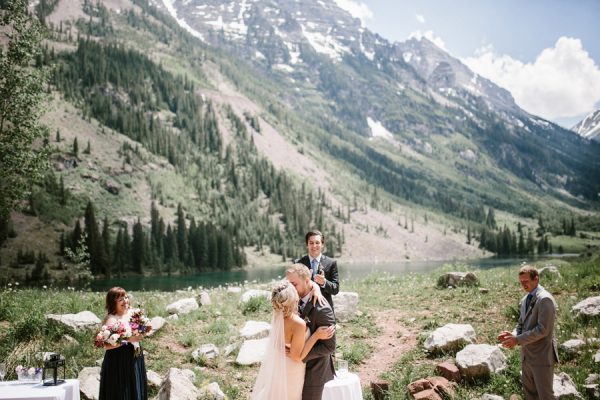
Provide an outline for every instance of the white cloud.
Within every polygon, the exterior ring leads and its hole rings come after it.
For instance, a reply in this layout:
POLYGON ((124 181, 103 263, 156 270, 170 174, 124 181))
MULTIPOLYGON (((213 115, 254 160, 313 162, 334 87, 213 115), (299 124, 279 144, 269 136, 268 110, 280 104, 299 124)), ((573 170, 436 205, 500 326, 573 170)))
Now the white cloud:
POLYGON ((576 116, 591 112, 600 100, 600 70, 588 53, 584 50, 580 38, 559 37, 554 47, 544 49, 533 63, 524 63, 507 55, 498 55, 490 45, 477 51, 476 56, 461 60, 474 71, 510 91, 520 107, 531 113, 551 120, 576 116))
POLYGON ((418 14, 414 16, 419 23, 423 24, 425 23, 425 19, 423 15, 418 14))
POLYGON ((415 38, 419 40, 423 38, 423 37, 429 40, 435 44, 437 46, 445 51, 448 51, 446 50, 444 41, 438 36, 435 36, 435 35, 432 30, 430 30, 423 32, 420 30, 416 30, 418 31, 411 32, 409 35, 409 39, 414 38, 415 38))
POLYGON ((373 18, 373 13, 366 4, 358 1, 352 0, 334 0, 337 6, 345 10, 351 14, 355 18, 359 18, 363 26, 365 26, 365 20, 373 18))

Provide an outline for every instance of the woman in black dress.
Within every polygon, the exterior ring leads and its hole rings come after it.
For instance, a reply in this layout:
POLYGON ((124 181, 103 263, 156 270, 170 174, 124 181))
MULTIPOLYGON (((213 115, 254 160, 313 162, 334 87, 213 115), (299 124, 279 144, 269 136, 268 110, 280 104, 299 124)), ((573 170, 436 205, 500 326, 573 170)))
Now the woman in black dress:
MULTIPOLYGON (((143 352, 140 343, 142 335, 128 337, 127 344, 120 344, 112 345, 104 343, 105 354, 101 369, 99 400, 147 400, 147 378, 143 352)), ((106 306, 107 314, 103 321, 103 325, 109 326, 117 322, 122 322, 129 330, 130 314, 129 298, 124 288, 114 287, 109 290, 106 296, 106 306)))

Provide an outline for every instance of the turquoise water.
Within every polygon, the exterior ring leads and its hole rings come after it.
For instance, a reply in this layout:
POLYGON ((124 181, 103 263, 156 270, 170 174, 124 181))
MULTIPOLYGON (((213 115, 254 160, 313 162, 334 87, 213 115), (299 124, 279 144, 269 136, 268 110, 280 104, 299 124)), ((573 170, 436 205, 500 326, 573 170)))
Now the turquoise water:
MULTIPOLYGON (((208 288, 229 284, 233 285, 246 282, 255 282, 262 283, 284 277, 285 266, 278 267, 250 268, 227 271, 219 271, 193 275, 167 276, 152 276, 148 277, 136 276, 97 280, 91 282, 91 289, 95 291, 105 291, 114 286, 121 286, 131 291, 144 290, 173 291, 190 287, 194 288, 200 286, 208 288)), ((525 261, 535 260, 530 258, 511 258, 507 259, 487 258, 467 261, 409 261, 369 264, 359 263, 346 264, 342 263, 338 264, 340 280, 359 280, 371 274, 382 273, 387 273, 391 275, 400 275, 412 272, 425 272, 430 271, 448 263, 468 264, 475 268, 490 268, 508 266, 512 265, 516 266, 525 261)))

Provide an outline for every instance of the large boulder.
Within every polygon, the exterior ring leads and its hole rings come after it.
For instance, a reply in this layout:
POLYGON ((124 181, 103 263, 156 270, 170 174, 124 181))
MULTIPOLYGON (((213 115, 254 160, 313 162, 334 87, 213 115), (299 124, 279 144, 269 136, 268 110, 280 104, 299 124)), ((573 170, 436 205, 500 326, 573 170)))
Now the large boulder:
POLYGON ((476 337, 476 334, 473 327, 469 324, 448 324, 437 329, 428 335, 424 343, 424 346, 426 350, 433 353, 438 352, 457 351, 465 345, 468 344, 473 343, 476 337))
POLYGON ((482 400, 503 400, 505 399, 501 396, 492 394, 485 394, 479 399, 482 400))
POLYGON ((152 330, 148 333, 148 337, 153 335, 165 325, 166 321, 163 317, 157 316, 150 320, 150 325, 152 326, 152 330))
POLYGON ((101 367, 85 367, 78 373, 78 378, 80 391, 83 395, 83 398, 90 400, 97 400, 99 396, 100 384, 100 373, 101 367))
POLYGON ((260 363, 263 360, 267 344, 269 339, 264 337, 263 339, 259 339, 247 340, 243 342, 242 346, 239 351, 236 359, 236 363, 240 365, 251 365, 260 363))
POLYGON ((193 377, 196 375, 190 370, 185 370, 174 368, 170 368, 159 391, 157 398, 159 400, 195 400, 199 398, 200 392, 193 382, 193 377))
POLYGON ((268 336, 271 326, 269 323, 262 321, 247 321, 243 327, 240 331, 240 336, 245 339, 260 339, 268 336))
POLYGON ((568 374, 562 372, 557 375, 555 374, 553 378, 553 387, 554 395, 556 400, 577 399, 582 398, 577 390, 575 385, 573 381, 568 374))
POLYGON ((83 311, 76 314, 47 314, 46 319, 56 322, 74 330, 80 330, 88 328, 98 328, 101 321, 95 314, 89 311, 83 311))
POLYGON ((498 347, 487 344, 470 344, 456 354, 456 363, 461 372, 463 379, 470 380, 489 377, 493 373, 497 373, 507 368, 507 363, 506 358, 502 352, 498 347))
POLYGON ((163 380, 161 376, 157 373, 151 370, 147 370, 147 379, 148 385, 149 387, 159 389, 162 384, 163 380))
POLYGON ((209 293, 205 291, 202 291, 198 297, 198 301, 200 305, 205 306, 212 305, 212 302, 209 293))
POLYGON ((213 382, 204 386, 200 389, 200 393, 201 399, 220 400, 224 400, 226 397, 220 388, 217 382, 213 382))
POLYGON ((272 292, 264 290, 252 289, 243 293, 240 300, 243 304, 247 302, 251 299, 257 297, 263 297, 269 300, 270 302, 271 297, 271 293, 272 292))
POLYGON ((181 315, 186 314, 190 312, 199 308, 199 305, 195 298, 185 298, 176 301, 168 305, 166 309, 169 314, 176 314, 181 315))
POLYGON ((352 292, 340 292, 333 297, 334 306, 336 319, 341 322, 345 322, 349 321, 353 319, 357 316, 358 309, 357 309, 359 298, 358 293, 352 292))
POLYGON ((444 288, 448 287, 469 286, 478 286, 479 282, 476 276, 473 272, 455 272, 449 272, 443 275, 438 278, 437 285, 444 288))
POLYGON ((572 311, 576 312, 577 314, 589 317, 595 317, 600 316, 600 296, 596 296, 594 297, 590 297, 578 303, 572 307, 572 311))
POLYGON ((192 352, 192 358, 197 362, 202 360, 207 361, 205 360, 210 360, 215 358, 219 355, 219 351, 217 346, 211 343, 207 344, 204 344, 197 349, 192 352))
POLYGON ((572 339, 568 340, 560 345, 560 348, 568 354, 574 355, 580 352, 586 346, 597 342, 599 340, 596 338, 590 338, 586 340, 578 339, 572 339))

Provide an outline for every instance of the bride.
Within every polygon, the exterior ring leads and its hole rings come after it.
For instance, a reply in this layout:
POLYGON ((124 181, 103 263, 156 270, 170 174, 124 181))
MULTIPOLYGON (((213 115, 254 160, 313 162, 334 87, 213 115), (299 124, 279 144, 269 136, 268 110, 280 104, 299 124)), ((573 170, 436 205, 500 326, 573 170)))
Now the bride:
MULTIPOLYGON (((286 280, 273 287, 271 299, 273 311, 272 322, 272 327, 264 357, 251 396, 251 400, 301 400, 305 371, 305 365, 302 360, 319 339, 327 339, 333 336, 335 327, 321 327, 311 334, 307 328, 305 322, 298 314, 299 295, 293 285, 286 280), (286 358, 286 347, 288 354, 286 358)), ((313 296, 320 299, 321 295, 318 286, 313 283, 313 296)))

